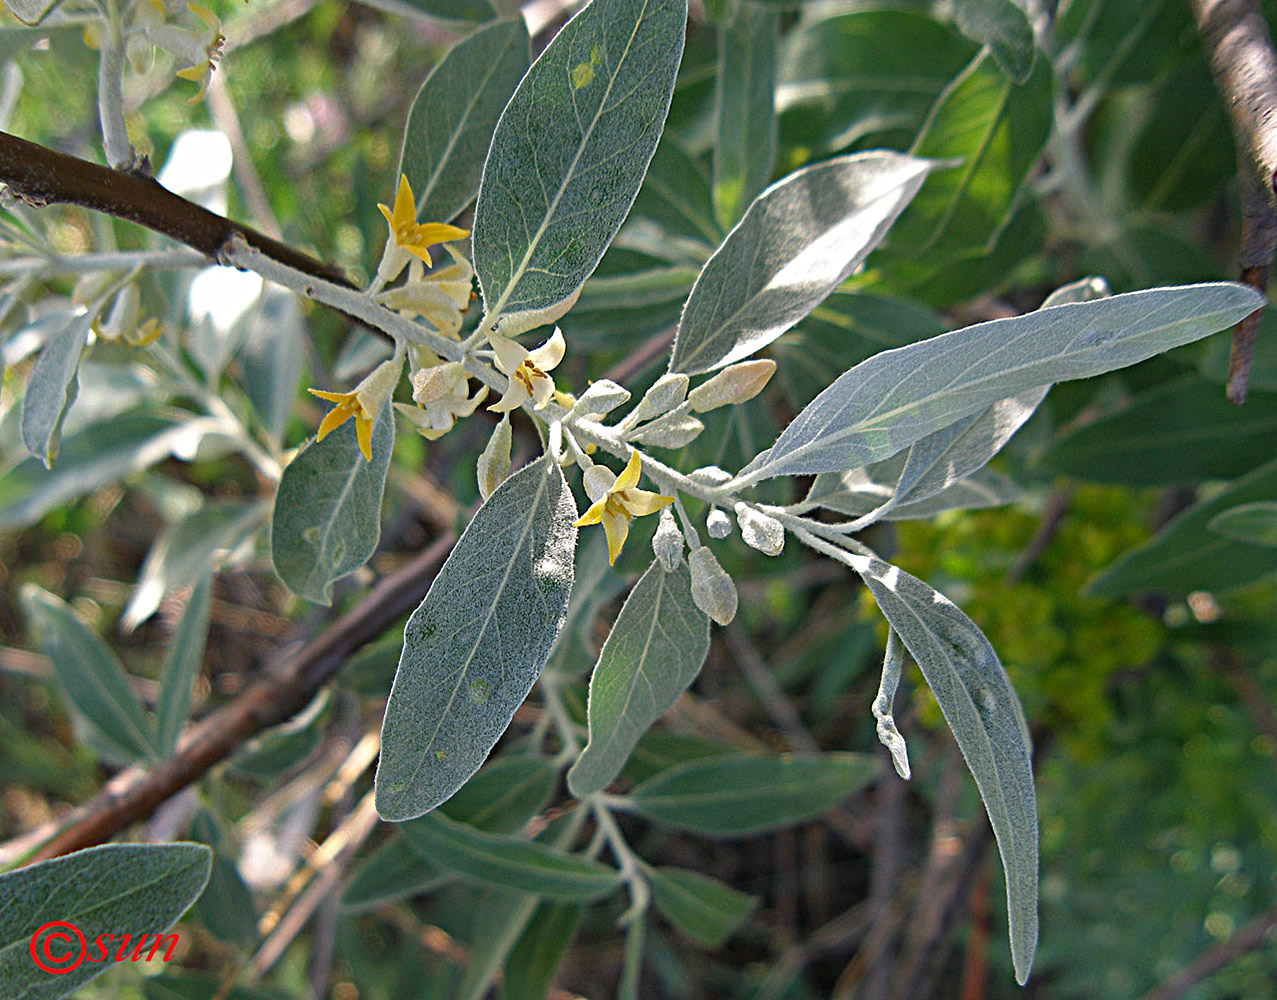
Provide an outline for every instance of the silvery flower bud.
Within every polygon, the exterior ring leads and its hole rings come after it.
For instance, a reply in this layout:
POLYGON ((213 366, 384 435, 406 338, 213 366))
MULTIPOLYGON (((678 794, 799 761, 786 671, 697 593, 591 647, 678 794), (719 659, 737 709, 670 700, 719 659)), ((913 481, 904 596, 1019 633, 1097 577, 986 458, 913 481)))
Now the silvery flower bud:
POLYGON ((703 423, 695 417, 686 413, 680 414, 669 414, 648 424, 636 432, 628 435, 628 439, 646 445, 668 448, 680 448, 694 440, 704 429, 703 423))
POLYGON ((715 622, 721 625, 727 625, 734 619, 737 608, 738 598, 735 586, 729 575, 724 571, 708 547, 703 546, 692 551, 689 557, 691 577, 691 591, 696 605, 715 622))
POLYGON ((682 561, 684 538, 676 523, 674 516, 670 508, 666 507, 660 513, 660 519, 652 541, 652 545, 655 556, 661 563, 665 571, 670 572, 674 571, 682 561))
POLYGON ((706 525, 707 531, 711 538, 718 539, 725 539, 731 532, 731 521, 727 514, 716 506, 710 510, 706 519, 706 525))
POLYGON ((477 478, 479 491, 483 500, 487 500, 491 494, 508 477, 511 461, 511 450, 512 436, 509 417, 506 413, 497 425, 488 443, 478 459, 477 466, 477 478))
POLYGON ((717 487, 729 482, 732 478, 731 474, 716 466, 706 466, 697 469, 690 473, 690 478, 699 483, 713 487, 717 487))
POLYGON ((639 403, 625 419, 626 426, 631 427, 645 420, 649 420, 679 406, 686 397, 689 381, 688 375, 682 374, 667 374, 662 376, 652 385, 639 403))
POLYGON ((631 396, 630 392, 615 382, 605 379, 601 379, 592 383, 588 387, 577 399, 573 409, 573 413, 603 416, 616 407, 626 402, 631 396))
POLYGON ((722 406, 742 403, 756 396, 765 386, 776 369, 776 363, 769 359, 759 359, 732 365, 691 391, 687 399, 696 412, 706 412, 722 406))
POLYGON ((615 483, 617 475, 604 465, 592 465, 583 473, 583 485, 591 502, 597 502, 615 483))
POLYGON ((750 546, 770 556, 777 556, 783 551, 785 539, 785 530, 780 521, 763 513, 743 502, 737 502, 734 508, 744 541, 750 546))

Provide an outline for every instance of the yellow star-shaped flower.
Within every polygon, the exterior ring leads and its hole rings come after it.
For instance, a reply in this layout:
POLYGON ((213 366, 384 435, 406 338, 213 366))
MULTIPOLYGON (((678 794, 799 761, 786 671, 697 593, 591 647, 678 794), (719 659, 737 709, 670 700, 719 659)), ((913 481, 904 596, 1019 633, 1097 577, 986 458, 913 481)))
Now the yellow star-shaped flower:
POLYGON ((372 426, 377 414, 393 392, 402 372, 403 355, 397 351, 395 357, 381 364, 350 392, 342 393, 324 391, 311 388, 308 392, 336 405, 324 418, 318 427, 317 440, 321 441, 330 433, 349 419, 354 418, 358 446, 365 460, 370 462, 372 455, 371 446, 372 426))
POLYGON ((416 256, 428 267, 433 266, 429 251, 430 246, 444 242, 462 239, 470 234, 467 230, 444 223, 418 223, 415 199, 406 175, 401 175, 393 209, 383 204, 377 206, 387 221, 390 232, 378 273, 383 281, 389 281, 397 277, 412 256, 416 256))
POLYGON ((507 412, 521 406, 529 399, 535 399, 534 409, 543 409, 554 397, 556 391, 553 378, 546 373, 554 369, 563 359, 567 347, 562 332, 556 327, 550 339, 539 347, 529 351, 516 342, 499 334, 490 333, 488 339, 494 350, 497 368, 509 378, 507 390, 499 401, 487 408, 495 412, 507 412))
POLYGON ((629 523, 632 517, 655 513, 673 502, 674 498, 635 488, 641 472, 641 460, 639 452, 635 449, 621 474, 616 476, 602 466, 594 466, 586 473, 586 489, 594 503, 574 524, 580 526, 602 523, 606 534, 610 562, 613 566, 629 533, 629 523))

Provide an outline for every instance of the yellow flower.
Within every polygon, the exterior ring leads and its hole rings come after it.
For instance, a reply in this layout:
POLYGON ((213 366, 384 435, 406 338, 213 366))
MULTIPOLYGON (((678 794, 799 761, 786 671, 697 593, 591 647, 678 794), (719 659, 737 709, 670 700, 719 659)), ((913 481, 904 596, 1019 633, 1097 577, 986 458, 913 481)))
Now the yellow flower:
POLYGON ((357 443, 365 461, 371 461, 371 439, 373 422, 398 383, 403 366, 403 354, 396 350, 395 357, 379 365, 352 392, 340 393, 309 389, 312 394, 336 405, 324 418, 318 429, 317 440, 321 441, 330 433, 350 418, 354 417, 357 443))
POLYGON ((487 395, 488 388, 482 385, 473 397, 469 396, 468 377, 462 364, 457 362, 445 362, 421 368, 412 373, 413 395, 416 407, 396 402, 395 407, 416 426, 419 433, 428 440, 435 440, 452 429, 458 417, 470 415, 487 395))
POLYGON ((472 294, 473 267, 465 257, 449 245, 446 249, 453 259, 453 264, 435 269, 426 275, 421 260, 414 258, 409 261, 407 279, 401 284, 377 294, 377 302, 409 318, 425 318, 441 335, 457 340, 462 323, 462 315, 468 307, 472 294))
POLYGON ((579 527, 602 522, 608 543, 609 561, 613 565, 628 535, 630 518, 655 513, 673 502, 674 498, 635 488, 639 479, 641 468, 640 453, 636 450, 631 453, 628 464, 618 477, 602 466, 593 466, 586 474, 585 486, 594 504, 574 523, 579 527))
MULTIPOLYGON (((174 53, 191 59, 193 65, 176 72, 176 76, 199 84, 199 91, 187 101, 188 105, 196 103, 204 96, 213 71, 222 54, 225 38, 220 29, 220 20, 206 7, 193 3, 187 3, 188 9, 205 24, 210 33, 208 43, 200 49, 198 40, 193 43, 198 51, 188 52, 178 51, 185 46, 168 46, 174 53)), ((164 47, 164 43, 157 40, 157 43, 164 47)))
POLYGON ((535 409, 542 409, 551 401, 556 391, 553 378, 546 374, 560 363, 565 353, 566 346, 561 331, 556 327, 550 340, 530 352, 516 342, 496 333, 489 334, 489 340, 495 352, 497 368, 509 378, 509 384, 502 398, 487 409, 496 412, 506 412, 516 409, 529 399, 536 399, 535 409))
POLYGON ((402 175, 392 209, 383 204, 377 206, 387 221, 390 231, 383 256, 378 268, 378 276, 383 282, 393 280, 414 255, 428 266, 433 266, 429 251, 431 245, 464 238, 470 234, 467 230, 443 223, 418 223, 415 199, 406 175, 402 175))

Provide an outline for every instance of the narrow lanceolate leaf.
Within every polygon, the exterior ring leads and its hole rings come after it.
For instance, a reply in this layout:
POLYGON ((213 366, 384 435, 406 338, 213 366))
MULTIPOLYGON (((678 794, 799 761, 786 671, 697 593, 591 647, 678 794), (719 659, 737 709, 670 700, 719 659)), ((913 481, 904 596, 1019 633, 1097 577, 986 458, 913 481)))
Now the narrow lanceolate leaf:
POLYGON ((1277 547, 1277 501, 1259 501, 1232 507, 1215 516, 1208 524, 1209 530, 1233 540, 1258 545, 1277 547))
POLYGON ((111 967, 122 946, 126 961, 140 948, 140 956, 171 954, 177 935, 163 935, 202 892, 211 872, 211 851, 201 844, 179 843, 156 845, 102 845, 0 875, 0 978, 7 1000, 57 1000, 111 967), (60 926, 47 928, 33 943, 33 934, 55 921, 60 926), (33 960, 33 949, 45 968, 33 960))
POLYGON ((973 622, 949 600, 923 582, 878 559, 848 555, 847 562, 861 575, 888 621, 918 665, 941 708, 977 784, 997 840, 1006 876, 1011 948, 1017 979, 1022 985, 1028 976, 1037 942, 1038 838, 1030 743, 1021 705, 991 645, 973 622))
POLYGON ((697 872, 673 867, 661 867, 650 873, 653 902, 665 917, 681 931, 706 948, 719 949, 758 905, 758 899, 697 872))
POLYGON ((557 463, 545 457, 508 478, 478 511, 405 628, 404 648, 385 713, 376 786, 377 810, 386 821, 401 821, 420 816, 446 800, 477 771, 534 683, 564 623, 572 585, 577 509, 557 463))
POLYGON ((28 616, 39 635, 42 648, 52 661, 55 675, 72 705, 104 741, 114 757, 124 762, 155 756, 156 748, 154 733, 127 681, 119 661, 101 639, 78 620, 67 605, 54 595, 32 584, 22 587, 21 597, 28 616))
POLYGON ((584 909, 578 904, 542 902, 538 907, 505 964, 501 991, 503 1000, 544 1000, 550 993, 555 974, 569 945, 574 937, 584 909))
POLYGON ((212 574, 203 576, 192 590, 173 636, 163 665, 160 694, 156 707, 157 749, 162 758, 172 753, 189 707, 192 685, 202 665, 209 624, 212 589, 212 574))
POLYGON ((933 163, 896 153, 877 151, 838 158, 801 169, 771 186, 758 197, 701 271, 680 320, 669 370, 694 374, 713 370, 756 352, 801 320, 862 262, 921 186, 933 163))
POLYGON ((957 0, 954 6, 956 23, 964 35, 988 47, 1003 73, 1017 84, 1023 84, 1028 78, 1034 59, 1034 33, 1025 11, 1013 0, 957 0))
POLYGON ((728 230, 770 178, 776 154, 777 126, 774 105, 778 12, 748 3, 739 6, 730 25, 720 30, 716 99, 717 113, 717 138, 714 148, 713 198, 717 222, 728 230))
POLYGON ((1033 413, 1046 395, 1050 386, 1042 386, 998 402, 978 413, 964 418, 917 441, 909 448, 889 498, 856 520, 860 527, 889 516, 909 505, 922 503, 948 489, 982 468, 1033 413))
POLYGON ((668 573, 659 562, 654 562, 629 595, 603 647, 590 682, 588 706, 589 743, 568 775, 568 787, 579 799, 603 788, 618 775, 640 737, 675 701, 698 674, 710 647, 709 621, 692 600, 690 572, 684 563, 668 573))
POLYGON ((432 814, 402 828, 415 849, 439 864, 475 880, 559 900, 580 901, 599 898, 616 890, 620 885, 619 872, 602 864, 537 843, 483 832, 448 819, 440 814, 432 814))
POLYGON ((447 869, 431 861, 409 845, 405 837, 396 836, 370 856, 356 871, 340 897, 343 910, 362 910, 436 889, 455 880, 457 876, 447 869))
POLYGON ((635 788, 628 799, 634 811, 655 821, 713 836, 740 837, 806 822, 867 785, 878 774, 875 758, 866 754, 831 753, 801 758, 736 755, 694 760, 665 769, 635 788))
POLYGON ((484 168, 475 212, 473 251, 487 316, 511 333, 553 320, 565 312, 613 238, 634 200, 662 130, 682 52, 687 16, 687 0, 594 0, 557 34, 523 79, 498 122, 484 168))
POLYGON ((522 19, 516 18, 484 26, 454 46, 423 82, 410 109, 405 130, 399 172, 408 178, 416 198, 418 217, 424 221, 448 221, 460 213, 475 196, 482 167, 496 123, 529 64, 529 39, 522 19))
POLYGON ((1243 586, 1277 572, 1277 550, 1237 540, 1208 528, 1217 517, 1241 505, 1271 501, 1277 494, 1277 459, 1265 463, 1212 497, 1177 516, 1152 539, 1118 558, 1087 584, 1087 594, 1110 597, 1147 592, 1181 596, 1195 590, 1220 591, 1243 586))
POLYGON ((43 462, 47 468, 51 468, 59 450, 62 422, 78 391, 77 372, 94 313, 72 316, 63 328, 52 336, 44 347, 31 371, 22 405, 21 426, 23 441, 29 451, 43 462))
MULTIPOLYGON (((890 499, 907 452, 864 468, 842 473, 826 473, 818 476, 804 503, 858 517, 873 511, 890 499)), ((946 510, 997 507, 1019 500, 1023 492, 1013 480, 985 467, 926 499, 894 506, 880 515, 885 521, 928 518, 946 510)))
POLYGON ((374 552, 380 535, 380 508, 393 445, 394 425, 389 399, 372 426, 372 461, 365 461, 356 439, 355 422, 351 419, 320 441, 309 441, 284 469, 277 491, 271 527, 272 560, 276 573, 295 594, 324 605, 330 604, 333 582, 362 566, 374 552))
POLYGON ((841 376, 798 414, 772 447, 748 465, 738 481, 754 482, 780 475, 810 474, 853 469, 887 457, 920 439, 994 403, 1049 383, 1082 378, 1124 367, 1232 325, 1262 303, 1252 289, 1230 282, 1137 291, 1094 301, 1055 306, 1017 317, 983 323, 875 355, 841 376))

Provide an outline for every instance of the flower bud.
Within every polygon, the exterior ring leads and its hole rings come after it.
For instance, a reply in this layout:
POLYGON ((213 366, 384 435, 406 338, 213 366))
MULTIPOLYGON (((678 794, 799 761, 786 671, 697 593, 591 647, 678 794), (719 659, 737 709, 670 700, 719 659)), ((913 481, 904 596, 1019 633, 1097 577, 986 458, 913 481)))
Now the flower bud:
POLYGON ((665 571, 670 572, 674 571, 682 561, 684 538, 676 523, 674 516, 670 508, 666 507, 660 513, 660 519, 652 541, 652 545, 655 556, 661 563, 665 571))
POLYGON ((650 423, 629 436, 629 440, 652 446, 668 448, 680 448, 694 440, 704 429, 703 422, 687 413, 680 414, 669 414, 650 423))
POLYGON ((497 425, 489 441, 477 461, 477 483, 482 499, 486 501, 495 489, 508 477, 511 461, 512 436, 509 417, 506 413, 497 425))
POLYGON ((769 359, 758 359, 732 365, 697 387, 687 396, 693 410, 700 412, 706 412, 722 406, 742 403, 751 399, 761 391, 776 369, 776 363, 769 359))
POLYGON ((587 494, 592 502, 596 502, 608 492, 614 484, 616 479, 616 474, 603 465, 593 465, 583 473, 583 484, 587 494))
POLYGON ((690 473, 690 478, 699 483, 714 487, 722 486, 733 478, 731 474, 716 466, 706 466, 697 469, 690 473))
POLYGON ((630 428, 643 421, 652 419, 673 409, 682 403, 687 394, 689 379, 686 374, 664 374, 652 385, 639 403, 625 419, 625 425, 630 428))
POLYGON ((703 546, 692 551, 689 557, 691 577, 691 591, 696 605, 715 622, 725 626, 733 620, 736 614, 738 599, 736 588, 730 577, 722 568, 708 547, 703 546))
POLYGON ((727 514, 716 506, 710 510, 706 519, 706 525, 707 531, 711 538, 718 539, 725 539, 731 532, 731 521, 727 514))
POLYGON ((631 396, 630 392, 615 382, 604 378, 591 383, 588 387, 577 399, 573 409, 574 413, 605 415, 616 407, 626 402, 631 396))
POLYGON ((770 556, 777 556, 783 551, 785 539, 785 530, 780 521, 763 513, 743 502, 737 502, 734 508, 744 541, 750 546, 770 556))

